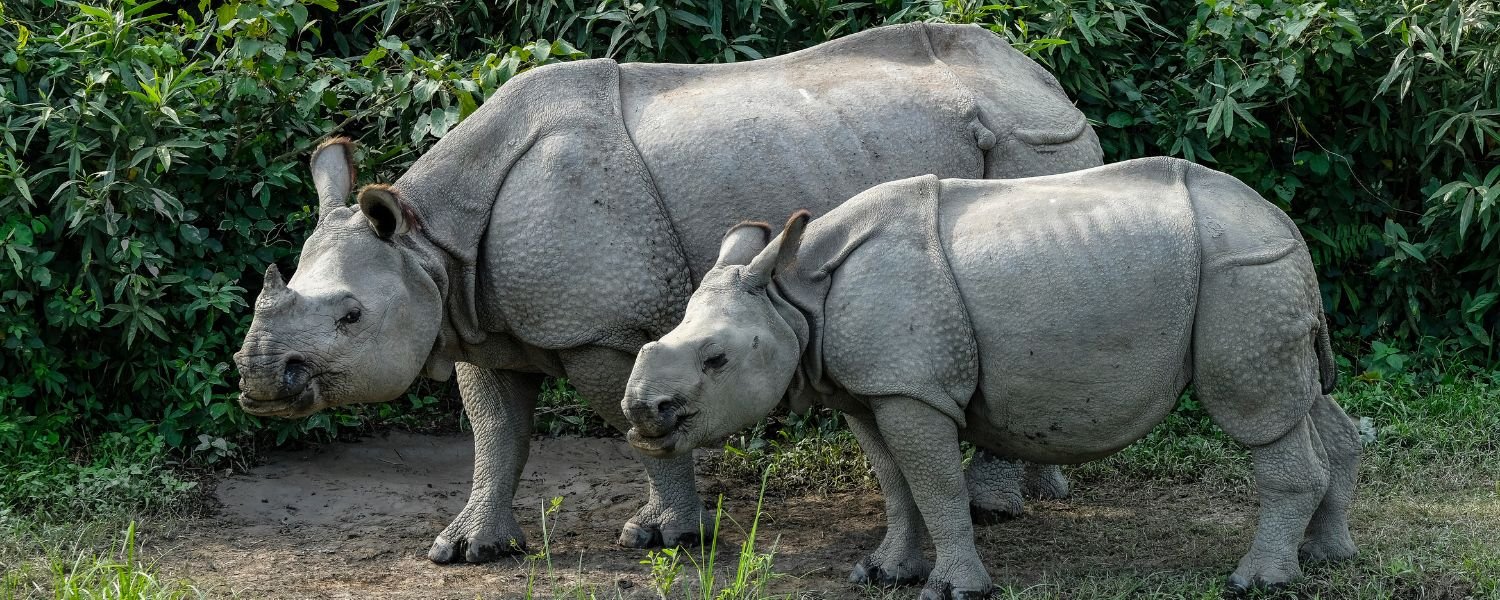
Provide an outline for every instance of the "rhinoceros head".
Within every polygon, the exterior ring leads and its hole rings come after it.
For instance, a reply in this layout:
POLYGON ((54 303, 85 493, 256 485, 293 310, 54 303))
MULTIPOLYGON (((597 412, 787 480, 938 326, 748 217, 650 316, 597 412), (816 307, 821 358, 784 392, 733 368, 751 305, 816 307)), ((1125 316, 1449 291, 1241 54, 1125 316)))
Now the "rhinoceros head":
POLYGON ((310 165, 320 199, 319 222, 302 249, 298 267, 290 281, 284 282, 275 265, 269 267, 243 347, 234 357, 242 377, 240 403, 247 413, 264 416, 299 417, 345 403, 388 401, 400 396, 421 372, 441 328, 442 300, 438 286, 424 267, 411 232, 418 227, 417 219, 395 188, 371 185, 360 192, 357 207, 346 206, 354 176, 351 142, 343 138, 327 141, 315 152, 310 165))
POLYGON ((640 349, 621 404, 632 426, 626 438, 643 452, 662 457, 684 453, 755 423, 771 412, 782 399, 796 371, 802 347, 793 328, 777 309, 767 289, 775 273, 793 263, 808 216, 805 211, 793 216, 780 236, 768 244, 769 226, 745 223, 730 230, 722 242, 718 260, 689 300, 683 320, 673 331, 640 349))

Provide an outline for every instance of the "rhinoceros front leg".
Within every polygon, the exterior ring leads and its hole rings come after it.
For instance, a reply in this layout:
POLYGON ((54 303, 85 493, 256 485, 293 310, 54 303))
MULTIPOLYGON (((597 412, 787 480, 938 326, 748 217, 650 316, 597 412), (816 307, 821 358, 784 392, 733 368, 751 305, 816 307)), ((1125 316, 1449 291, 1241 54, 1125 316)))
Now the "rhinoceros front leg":
POLYGON ((540 389, 542 376, 487 369, 464 363, 457 363, 456 374, 462 400, 474 432, 475 462, 472 491, 464 508, 452 522, 436 539, 429 551, 430 560, 442 564, 457 562, 479 563, 494 560, 502 556, 523 553, 526 548, 526 539, 513 514, 512 503, 518 481, 528 455, 534 407, 540 389))
MULTIPOLYGON (((658 459, 636 452, 636 456, 645 466, 648 482, 648 497, 646 503, 624 524, 618 544, 633 548, 670 547, 701 543, 702 504, 696 490, 693 458, 690 453, 667 459, 658 459)), ((603 419, 622 433, 630 428, 620 408, 625 386, 634 363, 634 356, 614 349, 592 346, 560 352, 560 357, 570 382, 603 419)))
POLYGON ((926 403, 903 395, 870 399, 879 434, 904 476, 936 549, 936 560, 921 595, 922 600, 977 599, 987 597, 992 588, 990 578, 976 551, 956 424, 948 417, 926 403))
POLYGON ((933 566, 923 557, 922 544, 927 534, 922 519, 907 482, 896 461, 882 439, 872 417, 859 415, 846 414, 849 425, 877 476, 886 507, 887 528, 884 538, 876 550, 856 563, 849 578, 850 583, 886 586, 910 584, 924 580, 933 566))

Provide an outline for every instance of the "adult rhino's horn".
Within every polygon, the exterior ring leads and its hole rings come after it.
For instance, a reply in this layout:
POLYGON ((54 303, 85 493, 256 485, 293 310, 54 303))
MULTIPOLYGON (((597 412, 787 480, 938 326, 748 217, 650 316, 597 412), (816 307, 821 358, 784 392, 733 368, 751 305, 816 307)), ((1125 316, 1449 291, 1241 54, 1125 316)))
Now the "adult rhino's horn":
POLYGON ((272 305, 277 303, 279 299, 286 295, 288 289, 280 273, 278 267, 274 264, 270 264, 265 272, 263 288, 257 304, 267 306, 272 305))

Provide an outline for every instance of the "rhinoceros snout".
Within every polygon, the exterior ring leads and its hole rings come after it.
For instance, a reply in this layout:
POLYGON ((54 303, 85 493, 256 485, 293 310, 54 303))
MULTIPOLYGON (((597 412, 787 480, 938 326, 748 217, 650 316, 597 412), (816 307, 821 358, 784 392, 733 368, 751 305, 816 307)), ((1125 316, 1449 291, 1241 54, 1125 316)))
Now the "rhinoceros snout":
POLYGON ((234 358, 241 375, 240 385, 242 404, 290 399, 300 396, 307 390, 311 379, 311 373, 304 356, 296 351, 267 354, 236 354, 234 358))
POLYGON ((672 396, 653 396, 641 398, 633 398, 626 401, 624 407, 627 418, 640 435, 648 437, 660 437, 671 433, 678 423, 680 409, 683 403, 679 398, 672 396))

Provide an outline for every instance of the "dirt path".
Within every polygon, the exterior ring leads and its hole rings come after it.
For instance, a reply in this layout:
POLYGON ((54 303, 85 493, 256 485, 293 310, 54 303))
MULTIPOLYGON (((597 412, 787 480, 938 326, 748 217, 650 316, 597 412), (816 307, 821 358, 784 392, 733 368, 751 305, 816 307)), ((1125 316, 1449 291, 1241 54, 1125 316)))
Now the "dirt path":
MULTIPOLYGON (((303 451, 272 453, 264 466, 220 482, 216 494, 223 507, 213 517, 180 524, 156 538, 155 549, 165 573, 185 576, 213 594, 254 598, 514 598, 524 595, 531 565, 511 559, 484 565, 439 566, 426 561, 427 546, 462 506, 469 490, 472 461, 471 439, 392 433, 385 437, 303 451)), ((1023 519, 979 528, 980 549, 998 584, 1023 587, 1062 578, 1120 575, 1189 574, 1209 580, 1228 572, 1249 543, 1256 503, 1248 487, 1223 492, 1202 484, 1145 484, 1109 489, 1084 484, 1071 500, 1033 503, 1023 519)), ((597 588, 600 597, 651 598, 643 552, 614 546, 619 527, 643 498, 642 472, 621 440, 572 438, 534 441, 515 506, 534 550, 540 547, 542 503, 554 496, 564 497, 551 537, 555 590, 580 585, 597 588)), ((776 589, 816 598, 860 597, 869 593, 843 583, 848 567, 878 543, 885 525, 878 493, 863 492, 766 500, 761 526, 763 547, 777 541, 776 571, 792 575, 777 582, 776 589)), ((707 499, 724 493, 727 511, 748 529, 755 503, 754 484, 708 481, 699 484, 707 499)), ((744 538, 733 524, 725 541, 734 546, 744 538)), ((552 588, 541 580, 537 597, 550 597, 552 588)), ((897 590, 893 597, 915 596, 915 589, 897 590)), ((734 552, 725 552, 719 561, 732 563, 734 552)))

